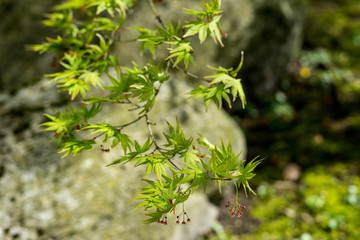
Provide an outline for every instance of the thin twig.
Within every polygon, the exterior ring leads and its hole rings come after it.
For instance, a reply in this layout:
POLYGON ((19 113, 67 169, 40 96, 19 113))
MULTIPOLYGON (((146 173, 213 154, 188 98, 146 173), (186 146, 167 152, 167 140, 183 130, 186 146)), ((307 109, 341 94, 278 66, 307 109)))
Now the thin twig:
POLYGON ((153 13, 154 13, 155 17, 160 24, 165 30, 166 28, 166 27, 162 20, 160 16, 157 12, 155 7, 154 4, 153 0, 148 0, 150 6, 153 13))
POLYGON ((126 127, 136 122, 145 117, 145 114, 138 117, 138 118, 128 123, 118 126, 113 126, 119 130, 121 130, 126 127))
MULTIPOLYGON (((173 68, 175 68, 180 71, 187 75, 188 76, 192 77, 192 78, 207 82, 208 83, 212 82, 211 81, 203 78, 201 78, 198 76, 190 72, 185 69, 181 68, 180 67, 176 65, 177 66, 173 66, 173 68)), ((174 62, 171 58, 169 61, 173 64, 174 62)))
MULTIPOLYGON (((189 72, 185 69, 183 69, 176 65, 177 66, 172 66, 178 70, 182 71, 182 72, 191 77, 197 79, 198 79, 200 78, 196 75, 189 72)), ((170 60, 172 64, 174 63, 172 59, 170 59, 170 60)))
POLYGON ((223 180, 228 181, 233 179, 227 178, 210 178, 210 180, 223 180))
POLYGON ((137 42, 137 38, 132 39, 122 40, 121 43, 132 43, 137 42))

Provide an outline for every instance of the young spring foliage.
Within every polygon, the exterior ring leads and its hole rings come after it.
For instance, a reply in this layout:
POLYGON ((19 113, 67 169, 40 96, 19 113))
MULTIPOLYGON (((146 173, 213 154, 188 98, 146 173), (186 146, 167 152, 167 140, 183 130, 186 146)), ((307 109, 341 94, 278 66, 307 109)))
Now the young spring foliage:
POLYGON ((230 92, 233 97, 232 101, 235 101, 239 96, 242 103, 243 109, 245 106, 246 100, 244 91, 240 79, 235 78, 242 66, 243 62, 243 51, 242 53, 242 57, 240 62, 238 66, 234 71, 233 68, 226 69, 220 66, 219 68, 208 67, 217 72, 214 75, 208 76, 204 78, 212 79, 208 87, 202 85, 198 85, 196 89, 192 90, 190 93, 193 98, 204 98, 205 107, 208 109, 211 100, 220 108, 222 107, 222 101, 225 100, 231 109, 231 101, 229 95, 230 92))
POLYGON ((203 43, 209 34, 215 42, 219 42, 222 47, 223 45, 221 40, 223 31, 222 30, 220 24, 221 15, 222 11, 220 11, 220 5, 221 1, 217 0, 211 0, 208 2, 202 1, 204 5, 205 9, 202 9, 201 11, 189 9, 186 9, 187 14, 190 15, 196 16, 196 20, 189 23, 182 27, 187 28, 184 38, 194 35, 198 34, 198 37, 201 43, 203 43))
MULTIPOLYGON (((222 46, 222 30, 220 26, 221 13, 219 0, 202 1, 204 8, 200 10, 185 9, 184 13, 195 19, 183 26, 180 22, 176 27, 170 22, 164 24, 157 13, 153 1, 149 0, 150 8, 158 20, 159 26, 149 29, 139 26, 133 29, 140 32, 136 42, 141 43, 141 52, 148 50, 156 57, 156 49, 161 47, 168 50, 168 56, 164 59, 156 60, 157 64, 150 62, 142 67, 134 62, 132 68, 120 67, 117 58, 111 54, 110 49, 114 41, 118 39, 125 24, 127 10, 134 4, 131 0, 68 0, 54 8, 54 13, 49 14, 44 22, 46 26, 57 29, 60 33, 55 39, 49 38, 42 44, 31 46, 32 50, 42 53, 47 52, 54 52, 61 67, 60 71, 47 75, 51 81, 56 83, 59 90, 68 92, 71 101, 81 102, 79 109, 71 105, 63 112, 55 111, 54 115, 45 114, 47 121, 40 125, 45 127, 42 131, 52 131, 60 153, 64 153, 64 157, 71 154, 75 156, 85 150, 91 151, 98 141, 102 143, 102 150, 107 153, 111 148, 120 147, 123 151, 123 156, 108 165, 132 164, 136 167, 143 166, 145 186, 141 188, 135 200, 139 202, 137 208, 142 208, 148 217, 146 223, 158 221, 165 223, 169 212, 175 212, 176 206, 182 204, 183 210, 177 218, 183 217, 183 223, 191 221, 184 209, 184 204, 193 192, 201 186, 206 191, 207 184, 214 182, 221 192, 222 186, 228 182, 233 182, 238 190, 242 186, 245 192, 249 191, 253 193, 248 181, 255 176, 254 169, 261 161, 255 159, 246 164, 233 150, 230 140, 228 146, 221 142, 221 146, 216 146, 204 137, 195 139, 186 136, 178 121, 174 123, 167 122, 168 129, 164 131, 163 141, 156 140, 153 134, 149 113, 153 107, 158 93, 163 84, 172 79, 168 71, 169 65, 185 72, 195 60, 192 55, 193 50, 189 36, 197 35, 202 44, 208 36, 222 46), (129 109, 138 111, 138 117, 127 123, 115 126, 105 122, 92 122, 92 118, 101 114, 102 105, 115 103, 128 105, 129 109), (148 130, 148 138, 144 144, 123 132, 124 128, 141 121, 148 130), (111 84, 105 84, 100 78, 105 74, 110 80, 111 84), (94 88, 101 90, 102 95, 98 96, 91 93, 94 88), (116 69, 114 73, 109 72, 110 68, 116 69)), ((220 109, 224 100, 229 105, 239 97, 244 107, 245 96, 240 79, 235 79, 243 63, 243 58, 235 70, 221 67, 213 68, 214 74, 203 78, 209 85, 199 85, 190 93, 193 98, 204 98, 206 110, 212 100, 220 109)))

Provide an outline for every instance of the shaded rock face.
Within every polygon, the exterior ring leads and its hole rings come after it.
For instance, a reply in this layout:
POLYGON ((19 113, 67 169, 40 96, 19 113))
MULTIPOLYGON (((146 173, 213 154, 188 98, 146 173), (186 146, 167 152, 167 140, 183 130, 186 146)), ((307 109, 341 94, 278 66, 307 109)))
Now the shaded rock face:
POLYGON ((247 96, 253 101, 263 101, 264 97, 273 96, 281 87, 281 81, 292 73, 297 67, 297 60, 300 50, 302 42, 302 33, 304 13, 304 7, 300 0, 267 1, 265 0, 256 0, 254 3, 254 9, 255 21, 253 21, 248 29, 248 44, 245 52, 246 56, 243 69, 241 72, 245 79, 244 83, 247 96))
POLYGON ((25 45, 30 44, 37 44, 43 42, 45 37, 53 35, 49 30, 41 25, 45 13, 50 11, 52 6, 61 1, 57 0, 48 0, 44 1, 40 0, 2 0, 0 3, 0 14, 1 18, 0 25, 0 92, 15 92, 24 85, 29 85, 41 79, 43 73, 51 71, 50 67, 52 55, 37 55, 26 50, 25 45))

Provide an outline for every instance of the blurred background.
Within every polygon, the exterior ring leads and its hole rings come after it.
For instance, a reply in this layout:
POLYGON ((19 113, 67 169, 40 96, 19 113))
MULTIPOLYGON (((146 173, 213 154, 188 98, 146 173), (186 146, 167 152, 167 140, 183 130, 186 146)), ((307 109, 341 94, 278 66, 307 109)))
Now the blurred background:
MULTIPOLYGON (((225 48, 216 48, 209 42, 196 51, 195 59, 211 59, 211 65, 229 67, 238 65, 241 50, 245 52, 244 66, 240 74, 247 98, 247 106, 242 110, 240 102, 226 110, 246 137, 247 160, 258 156, 266 158, 258 168, 252 185, 258 195, 242 199, 247 208, 242 218, 232 218, 225 207, 228 196, 232 196, 231 191, 223 196, 211 193, 206 197, 212 206, 216 206, 216 217, 203 228, 187 235, 171 232, 171 239, 246 239, 297 239, 301 240, 334 239, 360 239, 360 60, 360 2, 356 0, 228 0, 223 2, 223 27, 229 37, 224 40, 225 48)), ((42 81, 42 74, 54 71, 52 55, 37 55, 25 50, 25 45, 40 43, 48 36, 55 37, 55 33, 41 25, 45 13, 51 11, 52 6, 60 2, 56 0, 42 1, 0 0, 0 115, 2 126, 0 133, 0 209, 0 239, 84 239, 81 226, 65 231, 66 222, 53 222, 52 215, 44 210, 37 218, 44 221, 36 226, 36 218, 28 221, 35 213, 23 206, 27 200, 37 196, 31 187, 42 186, 41 191, 46 191, 46 179, 37 176, 54 174, 59 170, 74 166, 65 162, 55 166, 48 159, 60 158, 54 150, 48 152, 44 146, 50 137, 36 132, 36 125, 44 120, 40 114, 50 109, 64 106, 68 99, 42 81), (24 183, 37 182, 29 186, 24 183), (31 156, 31 161, 24 156, 31 156)), ((155 3, 164 19, 168 19, 179 7, 196 8, 199 4, 192 1, 161 0, 155 3)), ((148 17, 136 15, 137 12, 149 11, 146 1, 138 1, 128 20, 135 26, 141 24, 148 17)), ((91 228, 93 232, 114 227, 111 205, 102 216, 103 225, 91 228)), ((157 227, 143 230, 150 234, 140 235, 137 239, 161 239, 159 235, 150 236, 152 232, 160 231, 157 227)), ((131 239, 123 235, 119 238, 115 233, 87 239, 131 239)), ((55 199, 69 198, 68 191, 56 191, 55 199)), ((191 71, 202 76, 204 66, 198 63, 191 71)), ((134 50, 130 49, 120 56, 139 58, 134 56, 134 50)), ((127 48, 119 44, 113 51, 122 51, 127 48)), ((44 200, 43 206, 50 203, 49 208, 55 208, 52 201, 44 200)), ((114 202, 110 195, 106 202, 110 205, 114 202)), ((123 30, 130 35, 136 36, 136 32, 123 30)), ((52 182, 61 181, 56 178, 51 178, 52 182)), ((94 215, 99 214, 96 209, 92 209, 94 215)), ((69 180, 63 189, 72 184, 69 180)), ((113 197, 123 193, 119 190, 113 197)), ((60 187, 52 184, 51 189, 60 187)), ((174 20, 180 16, 171 16, 174 20)), ((79 174, 75 171, 67 174, 79 174)), ((154 25, 155 21, 147 24, 154 25)))

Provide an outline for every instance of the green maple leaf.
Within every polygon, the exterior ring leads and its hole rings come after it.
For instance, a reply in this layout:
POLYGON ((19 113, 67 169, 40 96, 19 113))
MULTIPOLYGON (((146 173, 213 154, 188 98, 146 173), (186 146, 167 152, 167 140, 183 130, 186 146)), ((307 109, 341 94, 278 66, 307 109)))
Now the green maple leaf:
POLYGON ((263 159, 257 160, 255 160, 259 157, 256 157, 248 163, 247 163, 245 167, 244 166, 242 163, 240 166, 240 168, 238 172, 237 173, 239 177, 238 180, 238 184, 239 186, 242 185, 244 189, 246 196, 247 194, 247 190, 248 190, 254 194, 256 195, 256 194, 252 189, 249 184, 248 180, 254 177, 256 175, 252 172, 255 168, 257 166, 261 163, 263 159))

